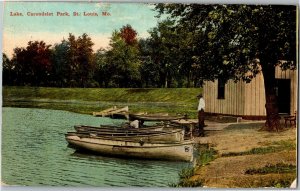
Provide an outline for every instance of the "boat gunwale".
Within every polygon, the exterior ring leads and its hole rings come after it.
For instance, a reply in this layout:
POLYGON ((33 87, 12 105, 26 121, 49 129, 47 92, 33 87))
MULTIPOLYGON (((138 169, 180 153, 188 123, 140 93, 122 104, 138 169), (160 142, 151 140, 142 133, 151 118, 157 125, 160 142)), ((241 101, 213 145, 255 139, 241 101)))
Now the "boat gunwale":
MULTIPOLYGON (((184 131, 184 129, 179 129, 165 130, 161 130, 153 131, 155 130, 141 131, 136 131, 126 130, 117 131, 111 130, 113 131, 105 131, 107 130, 102 131, 99 127, 99 130, 79 130, 79 131, 83 133, 85 132, 90 133, 90 132, 95 133, 97 133, 102 134, 100 133, 107 134, 114 134, 118 135, 119 134, 133 135, 157 135, 155 134, 164 135, 178 133, 180 133, 184 131)), ((78 129, 74 129, 77 131, 78 132, 78 129)))
MULTIPOLYGON (((177 146, 191 145, 192 146, 195 144, 194 141, 190 140, 182 142, 162 142, 148 143, 146 142, 140 145, 141 146, 125 145, 118 145, 108 144, 96 143, 88 141, 81 140, 80 136, 79 139, 80 140, 73 139, 66 137, 66 140, 70 140, 80 142, 88 143, 98 145, 103 145, 115 147, 129 148, 157 148, 177 146), (152 147, 152 144, 159 144, 157 145, 153 145, 152 147), (148 145, 149 144, 151 145, 148 145), (145 146, 146 144, 146 147, 145 146)), ((140 142, 128 141, 121 141, 123 142, 127 142, 137 144, 140 142)), ((115 141, 120 141, 118 140, 112 140, 115 141)), ((91 138, 89 139, 93 139, 95 138, 91 138)))
POLYGON ((95 138, 101 138, 114 139, 121 138, 119 139, 126 138, 133 138, 131 137, 142 138, 155 137, 167 135, 179 133, 179 132, 164 134, 150 134, 134 135, 127 136, 123 135, 113 135, 107 134, 108 135, 103 134, 101 135, 95 134, 97 135, 92 137, 93 132, 67 132, 66 137, 69 134, 74 134, 74 136, 82 137, 95 138), (83 136, 78 136, 78 135, 82 135, 83 136))
POLYGON ((129 118, 132 119, 134 119, 146 121, 167 121, 183 119, 187 116, 167 116, 151 115, 145 115, 133 114, 129 114, 129 118))

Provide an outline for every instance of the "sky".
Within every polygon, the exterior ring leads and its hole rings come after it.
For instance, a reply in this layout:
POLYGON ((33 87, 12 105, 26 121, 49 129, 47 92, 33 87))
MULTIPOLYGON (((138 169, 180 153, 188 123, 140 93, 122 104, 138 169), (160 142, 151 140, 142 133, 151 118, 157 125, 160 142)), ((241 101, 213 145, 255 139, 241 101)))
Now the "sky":
POLYGON ((85 33, 87 33, 95 44, 93 48, 96 52, 100 47, 104 48, 108 47, 109 42, 112 32, 119 29, 123 26, 129 24, 138 32, 138 38, 149 36, 148 30, 156 26, 158 19, 154 16, 158 14, 153 10, 154 6, 149 4, 139 3, 111 3, 67 2, 4 2, 3 27, 3 52, 5 53, 11 58, 14 48, 19 47, 26 47, 29 41, 42 40, 48 44, 54 45, 56 43, 60 43, 63 39, 67 39, 70 33, 74 34, 77 37, 85 33), (39 13, 46 12, 53 13, 53 16, 28 16, 27 12, 34 13, 39 13), (71 16, 57 16, 57 12, 68 12, 71 16), (83 16, 84 12, 96 13, 100 16, 83 16), (82 16, 73 16, 73 12, 78 12, 82 16), (102 12, 106 12, 110 14, 110 16, 102 16, 102 12), (23 16, 11 16, 21 12, 23 16))

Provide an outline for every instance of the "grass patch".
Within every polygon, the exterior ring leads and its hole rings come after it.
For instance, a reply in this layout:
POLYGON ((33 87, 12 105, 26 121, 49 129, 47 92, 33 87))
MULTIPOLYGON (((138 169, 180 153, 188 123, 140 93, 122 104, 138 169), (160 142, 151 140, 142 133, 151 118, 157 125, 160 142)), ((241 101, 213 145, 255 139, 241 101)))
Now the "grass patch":
POLYGON ((199 88, 146 88, 142 89, 116 88, 57 88, 35 87, 9 87, 5 86, 3 89, 3 96, 4 100, 11 98, 36 99, 47 99, 70 100, 102 101, 119 102, 160 102, 183 103, 192 103, 192 104, 196 103, 195 108, 197 105, 198 100, 196 97, 202 90, 199 88))
POLYGON ((296 149, 296 141, 291 139, 286 140, 274 141, 272 144, 277 146, 286 150, 292 150, 296 149))
POLYGON ((289 188, 292 183, 296 177, 296 173, 292 174, 293 173, 284 173, 282 174, 267 174, 263 175, 259 174, 257 175, 253 175, 242 177, 239 180, 233 187, 246 188, 289 188))
POLYGON ((35 87, 7 87, 3 87, 3 107, 18 107, 37 108, 63 110, 79 113, 90 114, 95 111, 100 111, 113 106, 123 107, 121 106, 129 106, 130 112, 166 113, 175 114, 187 114, 189 118, 196 118, 197 112, 196 110, 198 102, 197 95, 202 91, 201 88, 146 88, 142 89, 114 88, 57 88, 35 87))
POLYGON ((210 144, 203 144, 198 146, 201 148, 199 148, 200 152, 199 157, 197 159, 196 163, 198 166, 202 166, 207 165, 207 164, 215 159, 217 154, 217 151, 213 149, 213 148, 208 145, 210 144))
POLYGON ((278 163, 274 165, 273 164, 269 164, 262 168, 257 168, 259 169, 254 168, 248 169, 245 171, 245 174, 251 174, 249 175, 257 174, 261 174, 278 173, 295 173, 296 171, 296 166, 291 164, 278 163))
POLYGON ((266 186, 268 187, 283 188, 289 188, 291 184, 293 181, 293 179, 289 180, 281 179, 280 180, 276 180, 270 181, 269 185, 266 186))
POLYGON ((216 150, 215 150, 208 145, 210 144, 199 144, 199 145, 195 147, 200 151, 196 160, 196 166, 194 167, 190 167, 182 169, 179 173, 179 182, 176 184, 169 184, 170 187, 203 187, 203 180, 191 180, 191 177, 194 176, 196 171, 199 167, 207 165, 210 161, 214 160, 217 153, 216 150))
POLYGON ((202 180, 193 181, 189 179, 195 174, 195 168, 193 167, 183 168, 179 173, 179 181, 176 185, 175 183, 169 184, 170 187, 202 187, 203 185, 202 180))
POLYGON ((262 154, 272 153, 277 152, 295 150, 296 148, 296 142, 290 139, 288 140, 284 140, 271 143, 273 144, 273 145, 265 147, 254 148, 248 151, 238 152, 234 152, 224 153, 220 156, 224 157, 239 156, 245 155, 262 154))

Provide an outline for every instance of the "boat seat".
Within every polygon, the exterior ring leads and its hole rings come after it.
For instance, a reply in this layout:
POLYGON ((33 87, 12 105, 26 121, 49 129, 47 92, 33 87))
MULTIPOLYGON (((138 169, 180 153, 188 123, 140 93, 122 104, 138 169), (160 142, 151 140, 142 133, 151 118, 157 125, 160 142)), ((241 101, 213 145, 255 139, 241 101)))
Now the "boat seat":
POLYGON ((295 126, 296 128, 296 122, 297 112, 295 112, 294 115, 290 116, 284 117, 285 122, 285 126, 287 129, 288 123, 290 123, 290 127, 295 126))

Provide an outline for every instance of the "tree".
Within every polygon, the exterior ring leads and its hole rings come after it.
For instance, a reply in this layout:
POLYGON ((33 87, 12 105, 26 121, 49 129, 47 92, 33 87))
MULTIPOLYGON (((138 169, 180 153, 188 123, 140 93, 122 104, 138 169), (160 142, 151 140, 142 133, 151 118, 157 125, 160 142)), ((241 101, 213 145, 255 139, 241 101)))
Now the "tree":
POLYGON ((3 85, 13 85, 14 82, 13 81, 15 77, 14 67, 13 62, 9 59, 5 53, 1 54, 4 56, 2 57, 3 63, 3 85))
POLYGON ((107 53, 105 49, 101 48, 95 53, 95 58, 94 60, 95 64, 95 68, 94 79, 99 83, 97 84, 101 87, 108 87, 110 79, 111 74, 109 72, 114 70, 109 70, 107 64, 107 53))
POLYGON ((264 75, 267 119, 267 130, 271 131, 275 129, 275 125, 278 120, 278 109, 275 91, 275 67, 278 65, 284 69, 296 69, 296 6, 280 6, 270 5, 266 6, 258 5, 211 5, 189 4, 158 4, 156 7, 160 14, 165 13, 170 14, 179 27, 186 27, 192 30, 195 35, 199 37, 198 42, 195 46, 197 49, 193 58, 200 75, 204 71, 210 75, 204 78, 208 80, 221 79, 225 80, 232 79, 236 81, 241 80, 248 82, 260 72, 264 75), (285 60, 285 62, 280 62, 280 60, 285 60))
POLYGON ((79 66, 77 74, 77 78, 81 87, 88 87, 91 83, 93 81, 92 79, 95 71, 95 67, 93 59, 94 59, 93 51, 92 47, 94 44, 91 39, 88 35, 84 33, 83 35, 78 37, 77 42, 78 47, 77 48, 79 66))
POLYGON ((159 83, 159 87, 171 87, 172 83, 174 79, 178 74, 178 64, 179 64, 177 55, 178 51, 176 51, 178 48, 178 36, 176 32, 173 27, 174 22, 170 20, 165 20, 158 23, 158 26, 153 28, 149 30, 150 36, 149 40, 149 44, 151 48, 151 57, 154 63, 159 66, 159 79, 160 77, 159 83))
POLYGON ((124 40, 127 45, 134 46, 137 44, 137 32, 130 26, 132 25, 127 24, 127 25, 122 27, 120 30, 120 35, 123 40, 124 40))
POLYGON ((147 87, 145 88, 154 87, 159 87, 159 76, 160 68, 158 64, 154 62, 154 60, 152 56, 154 56, 153 52, 154 48, 155 47, 151 47, 150 42, 150 38, 146 39, 140 39, 139 42, 139 48, 140 54, 141 66, 140 70, 142 87, 147 87))
POLYGON ((51 57, 51 53, 50 46, 52 45, 48 45, 42 41, 29 41, 26 48, 15 48, 12 60, 16 72, 17 78, 17 84, 21 85, 25 85, 27 84, 36 86, 45 85, 49 85, 49 79, 52 68, 51 57))
POLYGON ((106 71, 109 72, 105 75, 110 75, 111 80, 109 86, 116 87, 140 87, 140 74, 139 70, 140 66, 139 53, 136 37, 135 35, 126 35, 122 34, 122 31, 131 31, 130 34, 136 34, 136 31, 132 32, 133 29, 128 25, 124 26, 118 32, 117 30, 113 32, 110 42, 110 48, 107 52, 106 58, 106 71))
POLYGON ((71 77, 70 76, 70 70, 68 58, 68 52, 69 48, 68 43, 66 40, 61 40, 63 41, 59 44, 56 44, 53 49, 52 59, 53 65, 52 79, 55 86, 63 87, 68 86, 71 77))
POLYGON ((69 86, 74 87, 87 87, 92 81, 92 76, 93 78, 95 68, 93 59, 94 59, 93 51, 92 47, 94 44, 89 36, 85 33, 80 36, 76 39, 74 35, 70 33, 69 36, 67 43, 68 48, 66 60, 68 60, 69 69, 68 80, 69 86))

